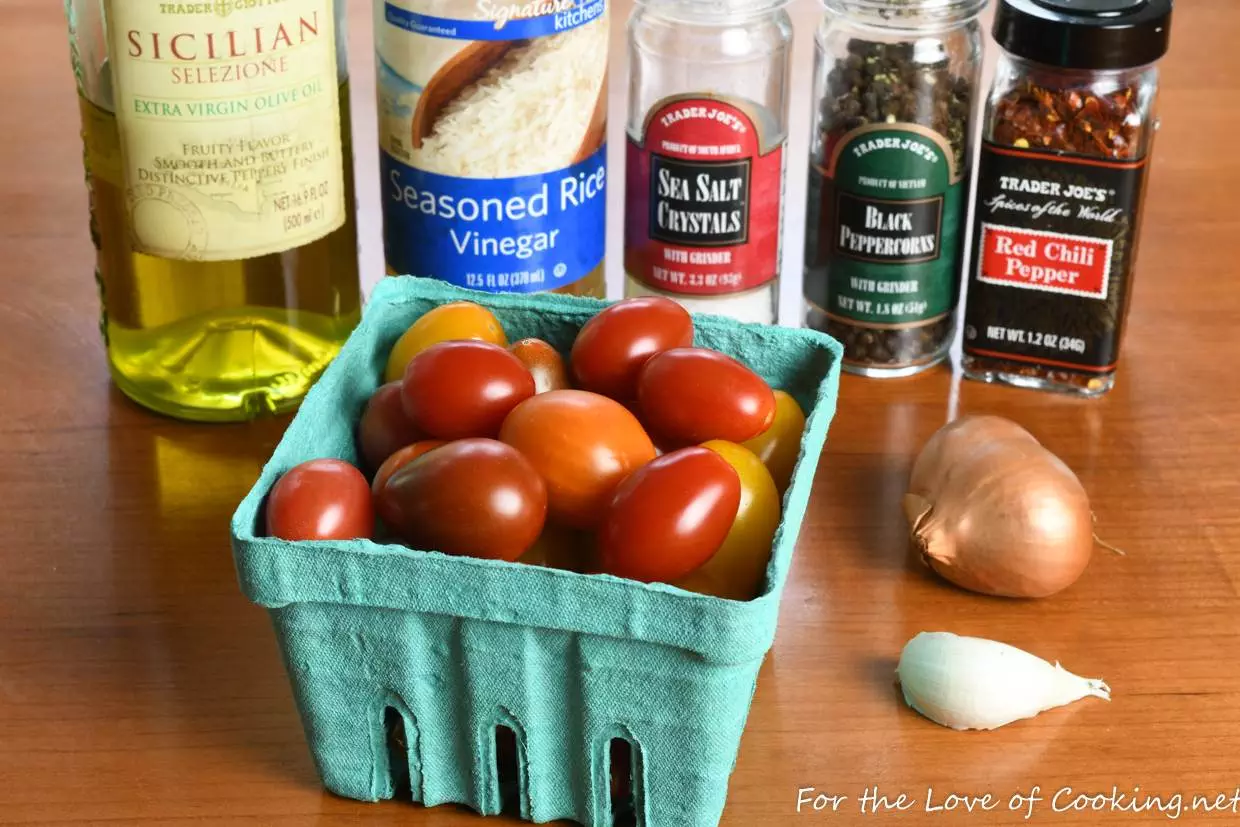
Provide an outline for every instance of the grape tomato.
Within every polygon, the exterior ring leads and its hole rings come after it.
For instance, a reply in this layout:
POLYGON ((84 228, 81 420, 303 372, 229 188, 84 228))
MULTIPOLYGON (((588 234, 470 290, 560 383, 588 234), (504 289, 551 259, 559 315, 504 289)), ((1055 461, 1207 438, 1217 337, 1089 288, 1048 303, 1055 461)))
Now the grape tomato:
POLYGON ((391 455, 380 467, 376 473, 372 485, 372 493, 377 497, 394 474, 403 467, 429 452, 448 443, 441 440, 424 440, 404 447, 391 455))
POLYGON ((638 384, 638 407, 643 421, 659 444, 678 445, 697 444, 714 439, 743 442, 760 434, 770 426, 775 417, 776 401, 773 391, 763 379, 739 361, 719 352, 697 348, 678 348, 661 353, 651 358, 642 369, 638 384))
POLYGON ((597 525, 616 486, 631 473, 655 457, 655 448, 636 417, 617 402, 594 393, 575 390, 561 390, 535 396, 518 405, 506 419, 500 433, 500 440, 513 446, 529 459, 547 483, 550 519, 574 528, 589 529, 597 525))
POLYGON ((359 423, 358 434, 359 451, 365 468, 373 471, 378 468, 397 451, 422 439, 423 435, 404 411, 400 382, 391 382, 379 388, 368 402, 359 423))
POLYGON ((429 437, 445 440, 496 436, 508 413, 520 403, 535 395, 535 381, 530 372, 518 358, 497 345, 476 341, 451 341, 434 345, 421 353, 410 362, 402 384, 404 410, 414 424, 429 437))
POLYGON ((524 339, 512 345, 509 349, 527 368, 534 377, 537 395, 551 391, 571 388, 563 358, 549 343, 539 339, 524 339))
POLYGON ((532 547, 543 530, 547 512, 547 492, 544 483, 528 460, 512 447, 491 439, 464 439, 436 448, 396 471, 378 495, 378 508, 389 528, 412 548, 461 556, 516 561, 532 547))
POLYGON ((318 459, 299 465, 285 473, 270 492, 266 506, 267 533, 271 536, 290 541, 348 540, 370 538, 374 529, 374 514, 370 486, 361 472, 349 463, 334 459, 318 459))
POLYGON ((583 326, 576 339, 571 354, 571 367, 579 387, 624 402, 635 399, 638 375, 645 362, 654 355, 673 348, 691 347, 694 335, 692 319, 686 310, 674 301, 660 297, 643 297, 621 301, 604 309, 583 326))
POLYGON ((659 457, 634 473, 616 490, 599 533, 599 559, 603 570, 614 575, 645 582, 673 582, 690 574, 708 561, 720 549, 734 523, 741 500, 741 481, 732 466, 714 451, 692 446, 659 457))
POLYGON ((507 338, 501 324, 491 311, 475 303, 462 301, 442 305, 427 312, 416 321, 397 342, 390 354, 385 373, 385 382, 398 381, 402 379, 409 363, 418 355, 432 346, 445 341, 474 340, 486 342, 502 347, 507 347, 507 338))
POLYGON ((734 600, 747 601, 758 597, 763 587, 775 537, 781 518, 780 495, 767 468, 753 452, 743 446, 723 441, 710 441, 701 446, 722 457, 737 472, 741 488, 740 502, 732 525, 721 547, 703 566, 675 585, 688 590, 734 600))
POLYGON ((770 427, 744 444, 759 457, 769 470, 781 495, 790 487, 796 464, 798 460, 806 422, 806 418, 800 406, 792 396, 784 391, 775 390, 776 414, 770 427))

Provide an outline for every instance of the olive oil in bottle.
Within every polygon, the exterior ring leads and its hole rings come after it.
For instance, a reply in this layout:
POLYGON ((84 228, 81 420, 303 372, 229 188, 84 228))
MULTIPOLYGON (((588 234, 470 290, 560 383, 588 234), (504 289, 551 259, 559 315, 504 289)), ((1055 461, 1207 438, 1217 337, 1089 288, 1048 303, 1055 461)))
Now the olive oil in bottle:
POLYGON ((347 82, 342 54, 342 11, 330 0, 283 0, 277 3, 145 4, 68 0, 70 36, 78 82, 105 341, 112 374, 119 388, 140 404, 171 416, 204 421, 240 420, 293 408, 337 353, 360 316, 347 82))

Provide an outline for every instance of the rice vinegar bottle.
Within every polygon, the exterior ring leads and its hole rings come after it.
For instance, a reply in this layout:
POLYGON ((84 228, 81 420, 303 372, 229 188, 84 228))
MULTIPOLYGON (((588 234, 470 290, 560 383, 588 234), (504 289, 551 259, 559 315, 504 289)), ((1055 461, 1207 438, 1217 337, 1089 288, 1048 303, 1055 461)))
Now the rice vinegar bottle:
POLYGON ((137 3, 126 0, 66 0, 72 58, 79 93, 104 336, 112 377, 122 392, 147 408, 179 418, 204 421, 242 420, 294 408, 341 347, 360 315, 347 75, 344 57, 344 0, 285 0, 281 2, 137 3))

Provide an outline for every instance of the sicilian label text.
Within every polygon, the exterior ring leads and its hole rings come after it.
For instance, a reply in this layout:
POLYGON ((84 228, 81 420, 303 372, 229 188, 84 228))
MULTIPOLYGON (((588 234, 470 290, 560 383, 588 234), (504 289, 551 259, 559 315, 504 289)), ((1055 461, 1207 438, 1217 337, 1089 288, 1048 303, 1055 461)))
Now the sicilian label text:
POLYGON ((214 261, 254 257, 305 245, 341 227, 346 217, 334 14, 331 0, 230 0, 226 2, 141 4, 109 0, 106 11, 113 43, 116 113, 121 135, 128 203, 138 250, 167 258, 214 261))

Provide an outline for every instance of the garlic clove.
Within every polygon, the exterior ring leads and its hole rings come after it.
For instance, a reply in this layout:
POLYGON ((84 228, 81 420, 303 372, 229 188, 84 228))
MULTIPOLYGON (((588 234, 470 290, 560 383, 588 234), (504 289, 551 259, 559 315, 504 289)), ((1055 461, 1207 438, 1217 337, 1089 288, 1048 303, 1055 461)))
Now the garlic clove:
POLYGON ((1091 696, 1110 701, 1110 689, 1103 681, 1083 678, 1020 649, 999 642, 944 633, 922 633, 911 640, 903 651, 896 671, 906 704, 935 723, 957 730, 991 730, 1091 696))

